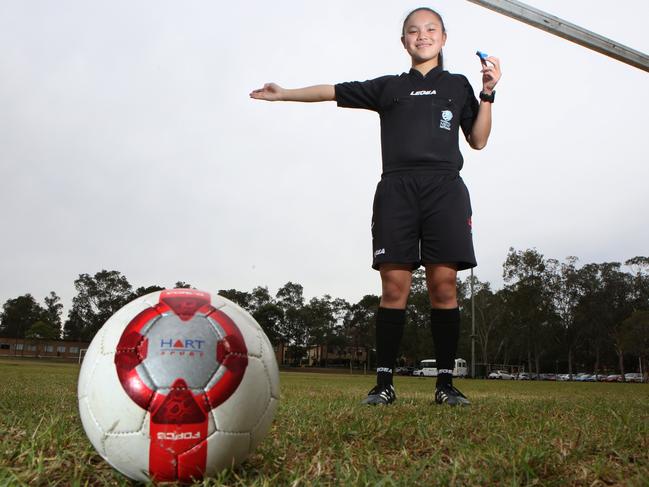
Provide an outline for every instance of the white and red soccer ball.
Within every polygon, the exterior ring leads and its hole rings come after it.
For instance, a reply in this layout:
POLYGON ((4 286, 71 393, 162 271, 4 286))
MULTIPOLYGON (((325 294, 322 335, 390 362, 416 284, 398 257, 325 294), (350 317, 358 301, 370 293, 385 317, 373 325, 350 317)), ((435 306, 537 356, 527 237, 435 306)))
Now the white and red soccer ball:
POLYGON ((83 360, 78 385, 80 415, 86 434, 95 448, 104 459, 123 474, 135 480, 186 481, 200 479, 241 463, 264 437, 270 428, 279 399, 278 369, 272 346, 261 328, 247 312, 223 297, 191 289, 175 289, 157 292, 138 298, 122 308, 110 318, 94 337, 83 360))

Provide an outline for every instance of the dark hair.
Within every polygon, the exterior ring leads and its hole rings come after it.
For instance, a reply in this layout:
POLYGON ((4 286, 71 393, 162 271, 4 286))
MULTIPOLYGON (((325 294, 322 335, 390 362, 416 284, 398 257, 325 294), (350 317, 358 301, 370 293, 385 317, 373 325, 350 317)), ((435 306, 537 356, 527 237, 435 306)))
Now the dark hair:
MULTIPOLYGON (((430 8, 426 7, 420 7, 413 10, 408 14, 404 20, 402 27, 402 37, 406 36, 405 35, 405 30, 406 24, 410 17, 417 12, 422 11, 426 11, 435 15, 439 20, 441 24, 443 33, 446 33, 445 26, 442 18, 440 14, 436 11, 430 8)), ((438 64, 441 69, 444 69, 443 62, 443 53, 441 49, 438 55, 438 64)))

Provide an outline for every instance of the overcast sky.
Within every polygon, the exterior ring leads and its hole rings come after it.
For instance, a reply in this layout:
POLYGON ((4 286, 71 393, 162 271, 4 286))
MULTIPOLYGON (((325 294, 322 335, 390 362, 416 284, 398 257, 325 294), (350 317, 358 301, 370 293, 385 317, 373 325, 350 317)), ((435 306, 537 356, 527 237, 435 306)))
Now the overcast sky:
MULTIPOLYGON (((365 79, 409 70, 409 59, 399 40, 402 19, 413 8, 425 4, 441 11, 447 28, 446 69, 467 75, 477 93, 481 84, 476 48, 501 58, 503 74, 494 108, 494 126, 488 146, 478 153, 460 141, 466 164, 461 174, 471 191, 478 278, 502 287, 502 264, 510 246, 521 249, 534 247, 548 257, 579 256, 582 262, 620 261, 649 253, 647 124, 649 81, 647 73, 462 0, 422 2, 385 0, 308 2, 120 1, 0 1, 0 304, 29 291, 40 301, 51 290, 58 292, 67 308, 74 293, 73 281, 82 273, 93 274, 102 269, 122 271, 134 287, 186 281, 203 290, 268 286, 273 293, 288 280, 303 284, 307 298, 328 293, 354 302, 367 293, 380 294, 380 277, 371 268, 370 224, 372 196, 381 171, 378 115, 372 112, 337 108, 334 103, 316 104, 267 103, 248 99, 248 92, 271 80, 287 87, 365 79)), ((529 0, 530 4, 643 52, 649 52, 648 1, 529 0)))

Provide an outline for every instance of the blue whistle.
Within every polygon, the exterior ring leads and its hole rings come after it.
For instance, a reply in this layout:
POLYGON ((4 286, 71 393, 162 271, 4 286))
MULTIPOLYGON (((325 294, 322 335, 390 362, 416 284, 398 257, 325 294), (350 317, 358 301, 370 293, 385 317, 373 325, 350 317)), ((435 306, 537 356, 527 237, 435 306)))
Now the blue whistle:
POLYGON ((483 62, 488 56, 488 54, 486 53, 484 53, 478 50, 477 52, 476 50, 476 54, 483 62))

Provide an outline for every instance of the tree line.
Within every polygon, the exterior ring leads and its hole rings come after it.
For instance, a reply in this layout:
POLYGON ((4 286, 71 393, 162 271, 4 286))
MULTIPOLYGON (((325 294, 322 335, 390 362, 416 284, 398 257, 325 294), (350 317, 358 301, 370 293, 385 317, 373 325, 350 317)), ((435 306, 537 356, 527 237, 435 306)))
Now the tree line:
MULTIPOLYGON (((487 364, 520 365, 533 372, 621 371, 634 369, 649 356, 649 258, 638 256, 623 262, 590 263, 580 266, 576 257, 568 257, 562 262, 545 256, 535 249, 517 250, 510 248, 503 266, 503 288, 494 291, 489 283, 470 276, 458 280, 458 298, 463 315, 458 356, 469 359, 471 355, 472 309, 475 315, 477 362, 487 364), (471 285, 475 294, 473 307, 471 301, 471 285)), ((289 362, 302 364, 310 348, 318 346, 330 351, 368 350, 368 365, 373 366, 374 322, 380 298, 369 293, 355 303, 328 295, 305 299, 303 285, 288 282, 273 295, 266 286, 258 286, 250 291, 223 289, 218 293, 247 310, 260 324, 274 345, 284 344, 289 362)), ((76 291, 66 321, 62 320, 62 303, 54 291, 40 304, 30 293, 7 300, 0 315, 0 336, 11 337, 89 341, 111 315, 132 299, 164 288, 157 285, 134 288, 120 272, 103 270, 93 275, 81 274, 74 283, 76 291)), ((401 364, 416 364, 421 359, 434 357, 429 320, 429 304, 424 271, 414 272, 401 351, 401 364)), ((333 365, 325 353, 317 365, 333 365)), ((180 280, 173 287, 192 287, 180 280)))

